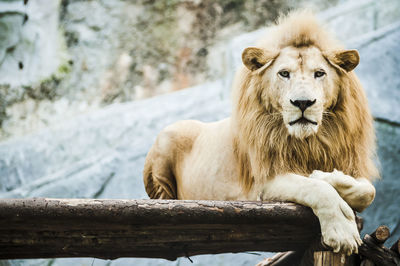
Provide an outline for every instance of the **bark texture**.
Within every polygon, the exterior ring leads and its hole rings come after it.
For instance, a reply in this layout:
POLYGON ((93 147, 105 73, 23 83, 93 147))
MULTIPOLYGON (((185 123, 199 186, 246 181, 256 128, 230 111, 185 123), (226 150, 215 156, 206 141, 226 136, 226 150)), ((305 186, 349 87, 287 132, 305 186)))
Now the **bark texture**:
POLYGON ((202 254, 213 254, 231 252, 258 251, 269 251, 274 252, 290 250, 301 250, 308 246, 320 233, 319 221, 309 208, 291 203, 275 203, 232 201, 187 201, 165 200, 108 200, 86 199, 55 199, 35 198, 33 199, 0 199, 0 259, 82 257, 94 257, 104 259, 113 259, 121 257, 137 257, 160 258, 174 260, 178 257, 202 254))

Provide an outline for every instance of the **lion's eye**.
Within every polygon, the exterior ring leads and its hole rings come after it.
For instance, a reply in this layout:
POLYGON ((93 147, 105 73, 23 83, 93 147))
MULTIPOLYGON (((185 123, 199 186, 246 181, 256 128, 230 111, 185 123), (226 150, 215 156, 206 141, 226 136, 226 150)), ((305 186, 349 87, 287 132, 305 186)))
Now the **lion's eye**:
POLYGON ((326 73, 323 71, 316 71, 314 74, 314 78, 319 78, 325 75, 326 73))
POLYGON ((290 73, 288 71, 284 70, 280 71, 278 73, 281 77, 288 78, 286 79, 290 78, 290 73))

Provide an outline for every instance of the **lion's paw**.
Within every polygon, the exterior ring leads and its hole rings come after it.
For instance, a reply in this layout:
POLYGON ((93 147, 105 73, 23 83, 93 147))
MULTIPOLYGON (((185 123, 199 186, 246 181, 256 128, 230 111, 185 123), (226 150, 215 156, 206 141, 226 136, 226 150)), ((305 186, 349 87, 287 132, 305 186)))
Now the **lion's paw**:
POLYGON ((344 253, 348 255, 358 252, 358 246, 361 245, 362 241, 359 234, 355 220, 355 217, 353 212, 346 202, 345 203, 342 199, 337 206, 336 210, 326 210, 322 211, 319 215, 321 226, 321 231, 324 244, 333 248, 333 251, 337 253, 338 252, 344 253))
POLYGON ((326 182, 331 183, 332 175, 333 172, 325 172, 318 170, 314 170, 309 177, 313 179, 316 179, 321 180, 326 182))
POLYGON ((347 188, 351 186, 351 182, 353 178, 347 175, 346 175, 341 171, 335 169, 331 172, 325 172, 318 170, 314 170, 310 176, 308 177, 315 179, 321 180, 326 182, 330 184, 336 188, 337 187, 343 188, 347 188))

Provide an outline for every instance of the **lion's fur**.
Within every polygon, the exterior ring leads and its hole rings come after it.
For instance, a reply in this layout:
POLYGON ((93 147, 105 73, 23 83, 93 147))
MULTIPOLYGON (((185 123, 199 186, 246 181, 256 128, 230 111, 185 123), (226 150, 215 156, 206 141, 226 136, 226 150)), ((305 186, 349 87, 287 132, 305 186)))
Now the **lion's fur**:
MULTIPOLYGON (((335 104, 324 116, 323 121, 316 135, 309 136, 305 139, 299 139, 289 135, 280 115, 274 115, 277 111, 270 104, 263 101, 262 96, 268 85, 262 82, 262 76, 243 67, 238 73, 234 84, 233 111, 233 128, 235 132, 234 149, 237 156, 238 168, 244 188, 248 191, 254 183, 262 183, 263 179, 273 177, 279 174, 295 173, 307 176, 314 170, 320 170, 330 172, 336 168, 353 177, 365 177, 371 180, 378 177, 378 172, 372 160, 375 152, 375 137, 373 127, 373 120, 368 107, 366 96, 358 79, 353 72, 337 71, 339 78, 336 83, 339 88, 339 94, 335 104)), ((316 20, 309 12, 302 11, 290 14, 290 16, 280 18, 277 25, 268 33, 268 39, 262 40, 258 46, 267 50, 278 50, 290 46, 299 47, 316 46, 323 52, 328 52, 343 48, 316 20)))
POLYGON ((311 11, 307 10, 302 10, 298 11, 293 11, 289 14, 280 16, 277 21, 276 25, 270 28, 266 37, 258 41, 257 46, 270 48, 271 49, 281 49, 290 46, 296 47, 311 46, 315 46, 322 51, 326 51, 334 49, 342 49, 343 45, 326 29, 317 20, 311 11))
MULTIPOLYGON (((214 125, 195 122, 180 122, 170 126, 161 133, 147 156, 144 171, 144 180, 147 191, 151 198, 214 199, 254 199, 254 194, 250 197, 242 196, 250 191, 253 185, 262 185, 267 180, 281 174, 293 173, 308 177, 315 169, 331 173, 335 168, 355 178, 362 177, 372 180, 379 176, 373 161, 375 150, 375 137, 373 127, 373 120, 369 110, 366 97, 359 81, 353 71, 348 72, 335 65, 334 57, 329 62, 338 75, 334 85, 338 88, 337 98, 333 99, 331 107, 323 113, 323 119, 317 133, 303 138, 297 138, 289 134, 281 115, 270 102, 265 102, 269 84, 262 76, 266 66, 252 71, 243 66, 237 73, 233 88, 233 113, 230 119, 214 123, 214 125), (242 184, 243 191, 236 190, 238 181, 242 184), (228 182, 231 187, 216 188, 217 185, 228 186, 228 182)), ((311 46, 316 47, 327 57, 335 55, 334 51, 343 49, 342 45, 318 23, 313 15, 302 10, 280 18, 277 25, 269 31, 266 39, 261 40, 257 46, 274 54, 286 47, 302 48, 311 46)))

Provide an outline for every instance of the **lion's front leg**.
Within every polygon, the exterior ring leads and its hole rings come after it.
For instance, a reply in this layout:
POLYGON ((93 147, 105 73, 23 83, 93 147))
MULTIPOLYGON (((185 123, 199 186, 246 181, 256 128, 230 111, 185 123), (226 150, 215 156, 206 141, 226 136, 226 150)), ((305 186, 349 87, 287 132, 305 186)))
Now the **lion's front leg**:
POLYGON ((365 178, 358 178, 356 179, 350 176, 346 175, 342 172, 335 169, 333 172, 325 172, 316 170, 309 176, 312 178, 322 180, 327 182, 334 187, 341 197, 349 204, 351 208, 359 212, 363 211, 366 208, 371 204, 374 199, 375 195, 375 189, 373 185, 365 178))
POLYGON ((340 196, 332 186, 326 182, 321 180, 308 178, 294 174, 287 174, 278 176, 266 182, 261 192, 262 200, 277 200, 290 201, 310 207, 319 219, 321 227, 321 231, 324 243, 333 248, 334 252, 342 252, 348 254, 358 251, 358 245, 362 244, 358 231, 353 210, 350 207, 340 196))

